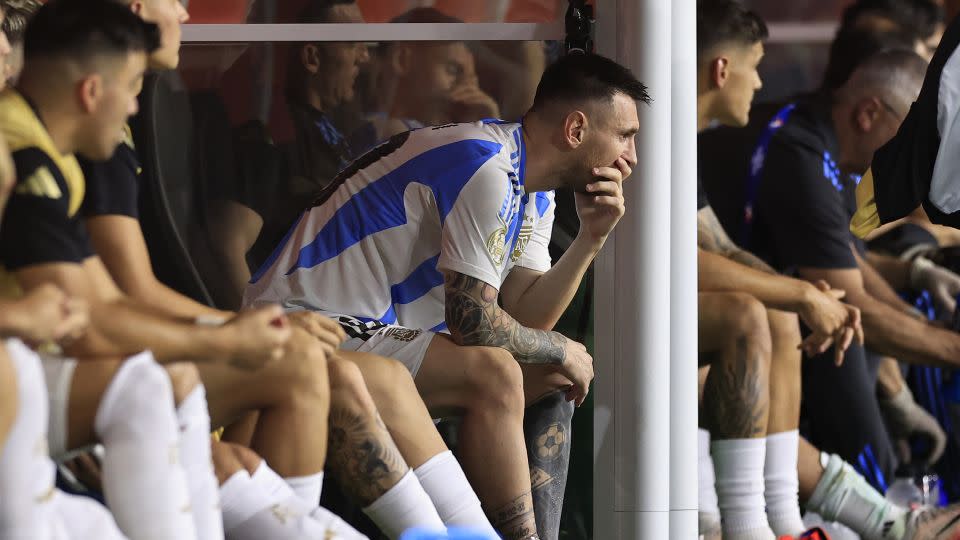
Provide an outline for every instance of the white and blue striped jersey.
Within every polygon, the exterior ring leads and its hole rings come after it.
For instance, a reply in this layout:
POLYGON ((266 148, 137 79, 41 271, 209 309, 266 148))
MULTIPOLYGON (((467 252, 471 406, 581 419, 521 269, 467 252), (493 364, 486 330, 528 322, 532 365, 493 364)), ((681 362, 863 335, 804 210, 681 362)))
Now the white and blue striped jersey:
POLYGON ((443 271, 449 270, 477 278, 499 289, 514 265, 545 272, 552 266, 548 250, 555 208, 553 192, 526 193, 524 189, 525 155, 521 124, 487 121, 425 128, 401 134, 368 152, 342 171, 314 207, 304 212, 264 265, 255 273, 245 293, 244 305, 279 303, 289 310, 306 309, 411 328, 445 331, 443 271))

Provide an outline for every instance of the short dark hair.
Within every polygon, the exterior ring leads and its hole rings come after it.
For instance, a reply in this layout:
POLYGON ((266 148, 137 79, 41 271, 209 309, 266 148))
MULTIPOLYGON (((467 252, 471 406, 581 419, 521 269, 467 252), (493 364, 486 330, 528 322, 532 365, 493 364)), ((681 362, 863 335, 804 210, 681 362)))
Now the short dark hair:
POLYGON ((835 90, 844 85, 851 75, 863 62, 881 52, 896 50, 906 50, 912 52, 915 41, 913 37, 899 30, 878 30, 866 27, 853 27, 840 27, 831 45, 827 65, 825 70, 821 88, 825 90, 835 90))
POLYGON ((463 23, 464 21, 456 17, 446 14, 435 8, 429 7, 417 7, 409 10, 391 19, 390 23, 463 23))
POLYGON ((337 5, 347 5, 356 3, 356 0, 309 0, 301 11, 298 13, 296 22, 302 24, 319 24, 332 22, 331 17, 331 12, 337 5))
POLYGON ((141 19, 128 8, 112 0, 50 0, 37 11, 28 25, 24 37, 24 57, 27 62, 34 58, 59 58, 86 61, 100 55, 119 55, 140 51, 150 54, 160 46, 160 35, 158 27, 141 19))
POLYGON ((651 102, 646 86, 637 79, 630 70, 614 61, 600 55, 588 53, 572 53, 562 57, 557 61, 547 67, 538 85, 531 110, 540 110, 553 101, 611 100, 616 93, 623 93, 635 100, 647 104, 651 102))
POLYGON ((939 25, 944 23, 945 17, 943 7, 931 0, 858 0, 844 10, 841 20, 841 27, 856 27, 864 17, 875 16, 888 20, 904 32, 919 40, 925 40, 933 35, 939 25))
POLYGON ((728 43, 735 43, 749 46, 765 40, 769 35, 767 26, 760 16, 753 11, 747 8, 739 0, 697 0, 697 52, 699 57, 720 45, 728 43))
POLYGON ((4 33, 11 44, 16 44, 22 41, 27 24, 32 16, 39 8, 42 4, 37 0, 0 0, 0 7, 4 14, 4 20, 0 30, 4 33))

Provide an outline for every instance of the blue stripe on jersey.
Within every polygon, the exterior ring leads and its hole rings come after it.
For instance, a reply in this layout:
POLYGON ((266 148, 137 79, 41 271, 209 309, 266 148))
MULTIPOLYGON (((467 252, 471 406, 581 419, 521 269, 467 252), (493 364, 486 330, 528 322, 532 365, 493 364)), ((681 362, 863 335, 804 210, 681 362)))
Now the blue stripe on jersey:
POLYGON ((430 290, 443 283, 443 276, 437 269, 439 254, 421 264, 402 282, 391 287, 391 298, 393 304, 407 304, 416 300, 428 293, 430 290))
POLYGON ((541 218, 544 216, 549 207, 550 203, 549 199, 546 192, 538 192, 536 195, 535 202, 538 213, 541 218))
POLYGON ((467 139, 434 148, 416 156, 363 188, 340 207, 311 242, 300 250, 296 263, 286 272, 287 276, 302 268, 311 268, 337 256, 370 235, 405 224, 407 219, 403 198, 406 187, 413 182, 425 185, 433 191, 442 224, 456 201, 460 192, 480 167, 501 151, 502 145, 488 140, 467 139))
POLYGON ((394 307, 391 305, 386 312, 377 318, 372 318, 357 316, 353 317, 357 319, 367 323, 372 322, 378 322, 386 324, 396 324, 397 320, 397 316, 394 307))
POLYGON ((439 324, 430 329, 431 332, 438 333, 445 331, 448 329, 447 322, 443 322, 439 324))
POLYGON ((257 283, 270 268, 281 254, 293 233, 299 225, 303 218, 308 212, 303 211, 292 226, 288 230, 280 242, 275 248, 257 271, 253 275, 249 283, 253 284, 257 283))

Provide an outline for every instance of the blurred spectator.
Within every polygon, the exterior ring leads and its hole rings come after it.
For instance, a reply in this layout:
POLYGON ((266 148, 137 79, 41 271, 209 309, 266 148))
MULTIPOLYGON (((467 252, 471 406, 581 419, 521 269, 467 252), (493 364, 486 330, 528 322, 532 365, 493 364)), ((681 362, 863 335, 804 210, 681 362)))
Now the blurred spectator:
MULTIPOLYGON (((218 304, 232 308, 239 307, 240 296, 250 275, 249 267, 261 264, 304 209, 320 195, 339 170, 351 160, 355 154, 340 129, 330 118, 329 111, 354 99, 354 85, 361 65, 369 60, 367 43, 339 42, 295 43, 289 50, 286 83, 287 104, 294 131, 294 141, 273 144, 263 123, 252 122, 240 129, 237 138, 238 173, 236 177, 221 179, 219 185, 212 186, 208 211, 210 244, 216 247, 219 268, 228 270, 229 278, 212 291, 218 304)), ((302 23, 351 23, 364 22, 359 9, 353 0, 311 0, 297 19, 302 23)))
MULTIPOLYGON (((485 118, 499 117, 500 109, 494 99, 480 88, 473 54, 464 42, 413 42, 381 43, 376 55, 375 79, 370 81, 364 97, 376 112, 370 115, 370 125, 351 138, 362 151, 395 134, 424 125, 438 125, 454 122, 476 121, 485 118)), ((457 23, 461 21, 431 8, 417 8, 391 21, 401 23, 457 23)))
POLYGON ((887 31, 899 32, 911 38, 915 44, 915 52, 929 61, 937 47, 945 29, 945 17, 942 5, 932 0, 858 0, 844 10, 841 20, 841 29, 860 29, 867 28, 882 32, 887 31))

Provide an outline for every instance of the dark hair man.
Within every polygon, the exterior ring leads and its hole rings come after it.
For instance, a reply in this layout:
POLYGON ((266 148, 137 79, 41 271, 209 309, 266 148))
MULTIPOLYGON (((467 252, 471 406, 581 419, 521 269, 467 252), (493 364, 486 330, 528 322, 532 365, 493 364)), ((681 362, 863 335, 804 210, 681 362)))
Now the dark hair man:
MULTIPOLYGON (((320 311, 338 319, 351 337, 344 348, 373 352, 400 360, 409 368, 428 407, 467 407, 478 381, 500 388, 501 403, 497 409, 476 410, 464 417, 459 439, 464 469, 500 532, 507 538, 537 538, 537 528, 547 538, 531 500, 531 470, 537 484, 563 492, 570 438, 553 436, 569 429, 573 403, 582 403, 593 377, 592 360, 582 345, 550 330, 568 305, 586 269, 623 213, 622 184, 636 161, 633 137, 638 129, 636 101, 648 102, 646 90, 624 67, 597 55, 569 55, 548 68, 542 77, 533 106, 520 124, 496 121, 438 126, 400 134, 356 160, 303 216, 251 281, 244 300, 253 305, 279 301, 287 307, 320 311), (553 267, 547 249, 552 224, 554 188, 574 189, 581 221, 580 236, 553 267)), ((538 513, 559 511, 548 506, 538 513)))

